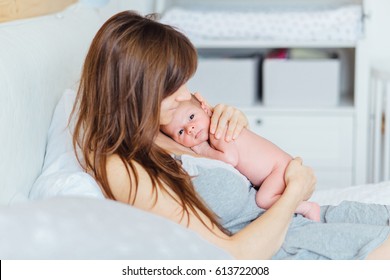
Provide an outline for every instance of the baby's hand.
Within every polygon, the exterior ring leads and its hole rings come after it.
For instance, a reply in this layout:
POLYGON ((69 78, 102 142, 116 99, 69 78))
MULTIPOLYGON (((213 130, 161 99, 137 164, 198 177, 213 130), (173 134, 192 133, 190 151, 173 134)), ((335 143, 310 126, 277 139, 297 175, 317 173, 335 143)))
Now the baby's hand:
POLYGON ((202 155, 206 155, 208 150, 211 149, 211 148, 208 142, 206 141, 202 143, 192 147, 190 148, 196 153, 202 155))

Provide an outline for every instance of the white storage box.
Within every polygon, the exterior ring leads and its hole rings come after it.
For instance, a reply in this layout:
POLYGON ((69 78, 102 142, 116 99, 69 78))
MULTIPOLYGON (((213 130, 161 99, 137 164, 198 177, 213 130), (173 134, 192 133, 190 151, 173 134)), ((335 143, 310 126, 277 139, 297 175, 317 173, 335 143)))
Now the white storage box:
POLYGON ((237 106, 251 106, 257 100, 258 94, 258 68, 259 66, 257 58, 216 58, 199 58, 197 71, 192 79, 187 84, 191 92, 199 92, 212 106, 220 103, 237 106))
POLYGON ((340 95, 340 63, 338 59, 316 59, 318 60, 304 59, 297 60, 291 59, 265 59, 263 63, 263 102, 265 106, 288 106, 303 107, 308 106, 313 107, 330 107, 339 105, 340 95))

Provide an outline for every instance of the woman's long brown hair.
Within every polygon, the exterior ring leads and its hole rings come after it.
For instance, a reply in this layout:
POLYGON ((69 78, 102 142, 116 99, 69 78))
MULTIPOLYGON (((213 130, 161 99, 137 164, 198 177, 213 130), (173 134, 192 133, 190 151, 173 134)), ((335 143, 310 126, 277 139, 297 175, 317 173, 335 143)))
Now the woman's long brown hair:
POLYGON ((221 228, 213 212, 208 209, 194 190, 190 177, 174 159, 165 151, 157 146, 154 142, 159 131, 160 109, 162 100, 173 93, 193 75, 197 66, 197 54, 195 48, 187 38, 172 27, 158 22, 151 16, 144 17, 134 12, 124 11, 111 17, 99 30, 93 40, 85 60, 73 114, 77 117, 75 125, 73 143, 75 150, 81 147, 81 155, 76 154, 81 164, 81 157, 85 159, 84 168, 92 173, 110 199, 116 199, 109 185, 106 168, 108 157, 115 154, 120 157, 127 169, 130 178, 130 171, 134 174, 135 180, 130 182, 129 191, 129 204, 134 203, 138 188, 140 188, 138 176, 134 163, 138 163, 146 170, 152 181, 155 197, 157 201, 157 187, 170 194, 172 190, 183 209, 182 218, 185 214, 189 217, 189 209, 202 221, 199 211, 207 216, 213 224, 221 228))

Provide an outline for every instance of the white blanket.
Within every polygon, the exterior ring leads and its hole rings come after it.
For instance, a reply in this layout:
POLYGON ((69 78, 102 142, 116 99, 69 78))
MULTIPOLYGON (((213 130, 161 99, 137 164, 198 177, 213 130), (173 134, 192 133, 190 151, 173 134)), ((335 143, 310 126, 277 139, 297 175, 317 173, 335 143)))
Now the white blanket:
POLYGON ((303 8, 259 8, 255 9, 247 8, 246 10, 228 9, 213 10, 198 8, 188 9, 175 7, 167 11, 162 18, 162 22, 172 25, 177 27, 189 36, 192 40, 201 39, 210 39, 214 40, 223 39, 241 40, 240 39, 248 40, 252 39, 274 41, 282 40, 291 41, 350 41, 354 42, 360 38, 362 34, 362 9, 360 5, 346 5, 341 7, 303 8))

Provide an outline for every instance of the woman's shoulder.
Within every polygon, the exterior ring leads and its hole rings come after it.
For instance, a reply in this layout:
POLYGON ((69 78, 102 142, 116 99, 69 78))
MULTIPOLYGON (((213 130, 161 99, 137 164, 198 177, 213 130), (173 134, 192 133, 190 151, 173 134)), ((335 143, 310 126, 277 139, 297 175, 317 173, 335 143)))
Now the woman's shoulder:
POLYGON ((112 155, 107 158, 106 169, 107 167, 107 177, 110 188, 116 200, 128 203, 133 200, 135 196, 139 197, 147 189, 149 194, 152 187, 152 183, 150 178, 147 172, 141 165, 134 161, 131 163, 133 168, 131 168, 130 164, 125 161, 121 159, 119 155, 112 155), (142 185, 142 188, 138 188, 137 185, 142 185), (138 184, 136 184, 136 179, 138 180, 138 184))
POLYGON ((129 186, 130 184, 131 176, 128 172, 128 167, 121 159, 118 155, 112 155, 107 158, 106 168, 107 174, 107 179, 111 190, 116 200, 129 203, 125 199, 125 197, 129 198, 130 190, 129 186))

